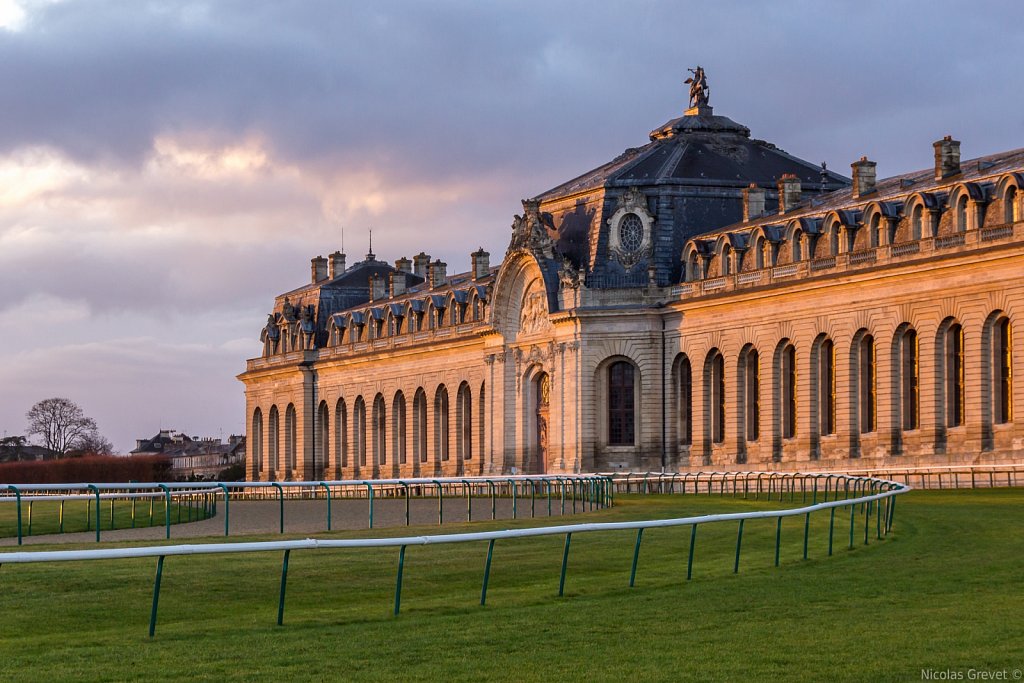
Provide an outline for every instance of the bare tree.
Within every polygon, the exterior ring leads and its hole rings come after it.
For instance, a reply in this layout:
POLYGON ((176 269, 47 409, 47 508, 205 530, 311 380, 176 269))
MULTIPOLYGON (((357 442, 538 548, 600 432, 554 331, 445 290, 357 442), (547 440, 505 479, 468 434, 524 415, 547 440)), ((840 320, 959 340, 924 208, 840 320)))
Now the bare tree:
POLYGON ((77 446, 81 439, 97 432, 97 425, 93 419, 85 416, 81 408, 73 402, 64 398, 50 398, 39 401, 27 412, 26 416, 29 422, 27 432, 40 437, 43 446, 61 456, 77 446))
POLYGON ((79 438, 73 446, 74 453, 71 455, 95 456, 93 455, 107 456, 113 454, 113 444, 95 430, 79 438))

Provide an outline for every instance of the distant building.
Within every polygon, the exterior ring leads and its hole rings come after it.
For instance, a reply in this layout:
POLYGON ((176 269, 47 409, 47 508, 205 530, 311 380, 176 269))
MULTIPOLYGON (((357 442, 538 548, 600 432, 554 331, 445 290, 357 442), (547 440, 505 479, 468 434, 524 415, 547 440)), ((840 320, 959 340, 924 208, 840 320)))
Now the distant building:
POLYGON ((39 461, 57 459, 60 455, 44 447, 28 444, 24 437, 7 437, 0 440, 0 462, 39 461))
POLYGON ((162 455, 171 459, 171 476, 175 479, 216 479, 219 473, 230 466, 245 463, 246 451, 246 436, 231 435, 225 443, 220 438, 191 436, 171 430, 162 430, 155 436, 148 439, 138 439, 136 448, 129 453, 134 456, 162 455))
POLYGON ((962 161, 959 142, 947 136, 925 151, 935 164, 916 172, 881 179, 867 157, 851 163, 851 180, 752 137, 747 127, 714 113, 700 92, 691 92, 691 108, 650 133, 648 142, 530 200, 514 220, 504 260, 494 268, 483 250, 472 253, 472 271, 454 274, 424 253, 389 264, 371 255, 348 267, 341 252, 312 259, 309 282, 277 297, 261 333, 263 351, 238 378, 245 383, 247 429, 252 446, 247 475, 252 480, 482 475, 637 470, 815 469, 984 464, 1024 459, 1024 422, 1013 409, 1024 405, 1024 337, 1011 333, 1024 314, 1024 148, 962 161))

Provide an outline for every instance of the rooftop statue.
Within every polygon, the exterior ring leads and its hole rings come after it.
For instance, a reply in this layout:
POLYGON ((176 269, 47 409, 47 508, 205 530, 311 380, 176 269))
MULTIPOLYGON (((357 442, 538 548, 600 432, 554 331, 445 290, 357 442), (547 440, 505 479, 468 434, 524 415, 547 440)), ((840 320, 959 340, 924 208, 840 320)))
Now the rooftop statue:
POLYGON ((690 84, 689 96, 691 108, 708 104, 709 96, 709 90, 704 69, 699 65, 694 69, 687 69, 694 76, 686 79, 685 83, 690 84))

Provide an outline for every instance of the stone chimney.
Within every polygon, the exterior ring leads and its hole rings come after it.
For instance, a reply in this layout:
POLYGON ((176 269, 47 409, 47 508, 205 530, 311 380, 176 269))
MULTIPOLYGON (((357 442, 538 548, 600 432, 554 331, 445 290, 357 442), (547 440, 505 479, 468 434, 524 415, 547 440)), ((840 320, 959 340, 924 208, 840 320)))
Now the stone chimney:
POLYGON ((402 271, 403 273, 412 274, 412 262, 407 258, 403 256, 399 259, 395 261, 395 266, 396 270, 402 271))
POLYGON ((758 187, 756 183, 751 183, 749 187, 743 190, 743 221, 745 222, 763 215, 765 208, 765 189, 758 187))
POLYGON ((374 301, 386 298, 386 281, 382 274, 375 274, 369 278, 370 301, 374 301))
POLYGON ((777 184, 778 189, 779 207, 778 213, 781 215, 791 211, 799 204, 801 196, 801 181, 795 174, 784 174, 777 184))
POLYGON ((484 251, 481 246, 477 251, 471 254, 472 269, 474 279, 480 279, 489 275, 490 268, 489 265, 489 253, 484 251))
POLYGON ((421 252, 413 257, 414 269, 414 274, 419 277, 426 279, 430 261, 430 256, 423 252, 421 252))
POLYGON ((430 287, 433 288, 439 287, 447 283, 446 272, 446 266, 448 265, 439 259, 430 264, 429 273, 429 277, 430 287))
POLYGON ((343 274, 346 269, 346 255, 340 251, 336 251, 330 255, 329 268, 329 278, 333 279, 343 274))
POLYGON ((390 276, 390 297, 396 297, 405 293, 407 283, 406 272, 400 269, 399 270, 391 273, 390 276))
POLYGON ((935 180, 941 180, 960 173, 960 141, 953 140, 951 136, 947 135, 941 141, 933 142, 935 162, 935 180))
POLYGON ((876 187, 876 162, 868 160, 866 156, 862 156, 860 160, 851 164, 852 174, 852 195, 854 199, 858 199, 875 191, 876 187))
POLYGON ((316 283, 328 278, 328 259, 319 255, 311 260, 311 282, 316 283))

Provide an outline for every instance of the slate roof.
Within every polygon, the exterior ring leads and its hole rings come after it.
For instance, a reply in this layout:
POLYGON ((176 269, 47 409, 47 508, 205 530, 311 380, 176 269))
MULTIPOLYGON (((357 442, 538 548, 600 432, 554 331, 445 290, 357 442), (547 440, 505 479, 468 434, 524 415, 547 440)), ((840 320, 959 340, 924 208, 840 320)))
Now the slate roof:
MULTIPOLYGON (((608 186, 624 186, 672 183, 686 185, 712 184, 745 187, 752 182, 772 189, 783 174, 796 174, 806 189, 822 189, 820 166, 792 156, 768 142, 750 138, 750 130, 726 117, 709 115, 684 116, 670 121, 650 133, 651 142, 641 147, 628 149, 616 158, 602 165, 539 195, 535 199, 545 202, 608 186)), ((849 179, 828 170, 824 190, 834 190, 849 185, 849 179)))

